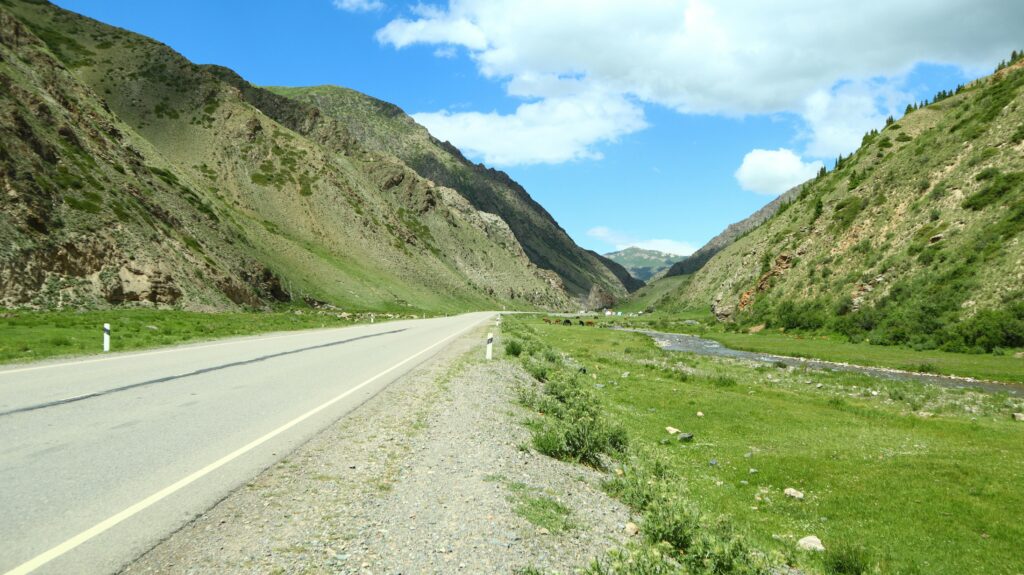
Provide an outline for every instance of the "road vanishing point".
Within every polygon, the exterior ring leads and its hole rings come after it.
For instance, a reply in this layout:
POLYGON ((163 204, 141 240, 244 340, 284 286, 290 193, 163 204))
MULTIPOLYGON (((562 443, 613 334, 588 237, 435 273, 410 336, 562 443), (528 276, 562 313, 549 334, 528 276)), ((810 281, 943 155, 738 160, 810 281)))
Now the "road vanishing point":
POLYGON ((495 314, 473 313, 454 317, 392 322, 240 338, 154 350, 13 367, 0 371, 0 574, 8 575, 35 573, 115 573, 332 423, 495 314))

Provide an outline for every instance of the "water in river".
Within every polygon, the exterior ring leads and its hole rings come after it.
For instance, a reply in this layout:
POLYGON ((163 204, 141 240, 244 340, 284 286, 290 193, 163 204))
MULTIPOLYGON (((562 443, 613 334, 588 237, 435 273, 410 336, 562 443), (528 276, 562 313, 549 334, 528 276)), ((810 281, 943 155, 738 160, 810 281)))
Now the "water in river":
POLYGON ((1024 396, 1024 386, 978 380, 971 378, 920 373, 884 368, 854 365, 835 362, 737 350, 729 348, 715 341, 688 334, 677 334, 635 329, 615 328, 644 334, 652 337, 660 348, 668 350, 770 363, 781 363, 789 366, 856 373, 898 381, 919 381, 954 388, 971 388, 994 392, 1005 392, 1015 396, 1024 396))

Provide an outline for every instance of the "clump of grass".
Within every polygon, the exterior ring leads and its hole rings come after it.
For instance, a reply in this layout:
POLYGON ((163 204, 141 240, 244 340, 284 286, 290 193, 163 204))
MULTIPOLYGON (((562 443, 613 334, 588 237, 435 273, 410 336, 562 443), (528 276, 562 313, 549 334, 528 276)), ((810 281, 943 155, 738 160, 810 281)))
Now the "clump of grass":
POLYGON ((726 376, 716 376, 708 380, 712 385, 716 387, 723 388, 735 387, 737 385, 737 381, 734 378, 726 376))
POLYGON ((864 547, 846 544, 841 544, 827 550, 824 559, 824 565, 827 573, 835 575, 862 575, 872 572, 872 560, 870 555, 864 547))
POLYGON ((552 533, 558 533, 570 530, 576 526, 571 517, 571 512, 567 507, 555 500, 545 495, 527 495, 523 494, 516 502, 513 509, 515 513, 534 525, 547 529, 552 533))
POLYGON ((505 342, 504 348, 506 355, 518 357, 522 354, 523 350, 523 343, 516 339, 510 339, 505 342))

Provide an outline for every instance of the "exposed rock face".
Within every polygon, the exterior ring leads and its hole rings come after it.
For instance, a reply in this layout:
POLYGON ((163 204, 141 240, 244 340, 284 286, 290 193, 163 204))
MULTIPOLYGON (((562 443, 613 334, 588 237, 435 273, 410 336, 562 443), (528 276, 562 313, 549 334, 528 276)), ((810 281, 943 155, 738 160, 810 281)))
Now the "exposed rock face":
POLYGON ((614 306, 615 298, 606 292, 600 287, 600 286, 594 285, 585 301, 585 307, 589 310, 598 310, 614 306))
POLYGON ((739 310, 743 311, 747 309, 751 306, 756 295, 768 291, 771 287, 773 279, 782 276, 792 265, 794 258, 791 254, 784 253, 777 256, 771 268, 760 277, 754 287, 741 294, 738 306, 739 310))
POLYGON ((122 266, 115 276, 116 280, 105 293, 105 297, 109 303, 119 304, 127 302, 148 302, 156 304, 175 304, 181 296, 181 291, 176 286, 172 277, 153 265, 136 267, 122 266))
POLYGON ((729 304, 722 304, 723 294, 719 293, 715 298, 712 303, 711 309, 717 320, 721 322, 726 322, 731 320, 735 311, 735 307, 729 304))

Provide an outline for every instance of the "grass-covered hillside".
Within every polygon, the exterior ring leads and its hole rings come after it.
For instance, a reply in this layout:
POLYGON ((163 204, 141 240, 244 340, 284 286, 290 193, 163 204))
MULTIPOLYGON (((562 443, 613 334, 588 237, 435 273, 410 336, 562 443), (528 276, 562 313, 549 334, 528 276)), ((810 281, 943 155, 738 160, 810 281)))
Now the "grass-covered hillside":
MULTIPOLYGON (((320 300, 351 309, 451 311, 472 308, 565 308, 594 291, 613 297, 625 295, 626 289, 607 267, 578 248, 513 181, 518 203, 484 205, 472 180, 437 179, 359 135, 361 128, 320 109, 253 87, 223 68, 194 65, 168 47, 150 39, 85 18, 40 1, 0 0, 0 214, 0 306, 84 307, 146 302, 195 309, 226 309, 299 299, 320 300), (537 223, 538 237, 524 242, 518 219, 537 223), (567 256, 544 258, 544 248, 567 256)), ((467 164, 465 170, 479 180, 492 172, 467 164)), ((388 123, 390 110, 381 103, 379 123, 388 123)))
POLYGON ((767 221, 714 256, 678 290, 656 302, 662 308, 712 309, 719 318, 745 327, 765 323, 770 328, 837 331, 857 341, 962 351, 987 351, 1024 346, 1024 62, 1017 62, 955 91, 940 93, 933 102, 908 109, 906 116, 866 135, 859 151, 838 161, 835 169, 804 185, 797 196, 767 221))
MULTIPOLYGON (((439 141, 398 107, 349 89, 333 86, 312 87, 271 87, 266 90, 311 107, 324 117, 335 120, 345 127, 346 135, 365 149, 392 155, 400 159, 419 175, 441 185, 457 189, 476 209, 500 215, 508 224, 532 262, 541 268, 556 271, 570 294, 589 297, 590 308, 601 307, 639 287, 621 267, 577 246, 546 210, 532 199, 521 186, 504 173, 469 161, 451 143, 439 141)), ((268 102, 262 95, 246 92, 247 98, 264 100, 262 107, 272 116, 279 117, 273 110, 282 104, 268 102)), ((314 120, 298 130, 311 130, 320 120, 314 120)))

